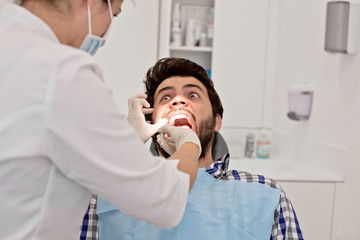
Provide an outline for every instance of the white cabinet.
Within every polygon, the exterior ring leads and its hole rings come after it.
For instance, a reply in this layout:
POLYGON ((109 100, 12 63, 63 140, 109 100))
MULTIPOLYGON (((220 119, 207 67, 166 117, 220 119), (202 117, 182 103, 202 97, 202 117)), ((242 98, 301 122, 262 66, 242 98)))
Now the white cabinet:
POLYGON ((279 182, 294 206, 305 240, 330 240, 333 215, 334 198, 335 190, 335 183, 299 182, 279 182))
POLYGON ((206 69, 211 71, 212 59, 212 45, 202 46, 204 47, 196 46, 186 46, 186 38, 187 24, 189 19, 193 19, 196 24, 195 32, 198 32, 199 34, 203 33, 207 34, 207 27, 208 17, 213 7, 214 9, 214 0, 162 0, 161 3, 160 28, 159 51, 159 58, 166 57, 176 57, 187 58, 197 63, 206 69), (180 4, 180 22, 181 26, 182 42, 180 46, 174 46, 170 44, 172 24, 173 15, 175 4, 180 4))
POLYGON ((216 88, 223 102, 224 108, 224 118, 223 122, 224 126, 233 126, 237 127, 250 126, 261 126, 263 119, 263 112, 265 89, 265 77, 267 54, 269 10, 269 1, 259 0, 215 0, 215 32, 213 49, 212 70, 216 88))
POLYGON ((266 87, 266 76, 267 66, 269 16, 270 8, 270 1, 257 0, 161 0, 159 52, 159 57, 164 57, 171 56, 188 58, 200 64, 206 69, 211 69, 211 75, 224 106, 224 117, 223 126, 238 127, 260 127, 264 119, 264 103, 266 106, 265 96, 269 95, 265 93, 266 87), (183 6, 186 5, 214 7, 214 35, 212 47, 203 48, 173 47, 170 44, 172 11, 175 3, 179 3, 183 6))

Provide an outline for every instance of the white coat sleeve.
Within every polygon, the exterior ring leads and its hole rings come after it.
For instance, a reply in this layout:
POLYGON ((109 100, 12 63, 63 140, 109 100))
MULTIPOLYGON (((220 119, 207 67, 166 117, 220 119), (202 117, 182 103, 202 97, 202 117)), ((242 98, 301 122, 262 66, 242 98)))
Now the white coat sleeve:
MULTIPOLYGON (((61 58, 57 67, 52 70, 52 77, 49 82, 46 99, 46 122, 49 140, 48 150, 49 156, 64 175, 98 195, 117 206, 120 211, 136 219, 143 220, 164 228, 170 228, 176 226, 180 221, 185 209, 189 186, 189 176, 177 169, 178 160, 168 160, 158 157, 153 157, 136 132, 128 123, 125 115, 121 114, 113 100, 110 90, 104 85, 101 72, 95 62, 85 54, 69 52, 61 58)), ((124 88, 128 79, 118 79, 124 82, 124 88)))

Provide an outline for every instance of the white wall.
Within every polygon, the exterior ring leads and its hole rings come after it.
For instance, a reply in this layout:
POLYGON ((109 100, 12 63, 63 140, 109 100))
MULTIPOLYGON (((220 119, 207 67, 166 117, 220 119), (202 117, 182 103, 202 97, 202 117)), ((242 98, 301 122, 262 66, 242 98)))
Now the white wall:
MULTIPOLYGON (((153 65, 157 61, 158 38, 158 27, 159 5, 159 0, 124 0, 121 13, 118 17, 114 19, 109 38, 104 46, 95 54, 95 59, 102 67, 107 85, 113 90, 114 98, 119 107, 121 112, 127 113, 127 99, 135 94, 144 92, 144 86, 142 82, 145 76, 147 69, 153 65)), ((14 2, 14 0, 0 0, 0 9, 5 3, 14 2)))
POLYGON ((326 10, 326 0, 279 0, 278 33, 276 69, 276 77, 274 93, 274 99, 273 126, 276 131, 285 132, 290 134, 302 141, 306 139, 312 139, 348 149, 348 158, 342 160, 346 162, 346 182, 336 185, 335 212, 334 217, 332 239, 341 240, 352 240, 359 239, 360 233, 360 189, 359 185, 360 155, 360 53, 354 56, 324 52, 324 45, 326 10), (311 120, 304 122, 297 122, 289 120, 286 116, 287 110, 287 87, 291 84, 305 81, 309 81, 314 87, 315 91, 311 120))
POLYGON ((135 94, 144 92, 144 86, 142 82, 145 76, 147 69, 153 65, 157 59, 158 30, 159 0, 136 0, 136 5, 132 4, 130 0, 125 0, 123 5, 121 14, 114 19, 109 39, 104 46, 96 53, 95 58, 99 63, 104 71, 106 83, 113 91, 115 99, 121 111, 127 114, 127 99, 135 94))
MULTIPOLYGON (((327 0, 271 0, 278 7, 275 11, 279 13, 271 18, 279 23, 274 27, 277 37, 275 58, 276 62, 268 63, 276 68, 268 72, 274 75, 274 86, 269 87, 274 90, 273 106, 265 108, 271 111, 274 131, 289 133, 301 141, 305 139, 311 139, 348 149, 348 158, 342 160, 346 162, 346 183, 336 185, 335 211, 333 223, 332 240, 352 240, 359 239, 360 233, 360 188, 358 182, 358 173, 360 169, 360 102, 360 54, 353 56, 324 52, 325 18, 327 0), (290 84, 297 83, 304 80, 309 81, 315 88, 314 102, 311 119, 302 123, 291 121, 286 117, 287 109, 287 88, 290 84)), ((104 48, 99 51, 96 58, 103 67, 107 83, 114 91, 116 100, 122 111, 126 112, 127 106, 127 98, 137 92, 143 92, 142 80, 148 67, 152 66, 156 61, 159 0, 137 0, 136 6, 127 5, 114 24, 110 39, 104 48)))
POLYGON ((7 3, 11 3, 15 1, 13 0, 0 0, 0 9, 7 3))

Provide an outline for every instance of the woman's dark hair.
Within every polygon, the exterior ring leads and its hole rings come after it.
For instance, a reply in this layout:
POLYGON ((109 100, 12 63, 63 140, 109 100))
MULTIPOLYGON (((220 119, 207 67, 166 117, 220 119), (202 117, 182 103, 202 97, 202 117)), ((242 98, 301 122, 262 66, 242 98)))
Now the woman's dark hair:
MULTIPOLYGON (((147 100, 153 108, 154 100, 154 96, 157 89, 160 84, 166 79, 175 76, 181 76, 186 77, 191 76, 199 80, 207 89, 210 101, 212 105, 213 116, 215 117, 218 113, 223 118, 223 107, 220 99, 214 87, 213 81, 209 78, 207 73, 204 68, 192 61, 187 59, 170 57, 168 58, 163 58, 157 61, 155 65, 148 70, 144 81, 145 87, 145 92, 147 95, 147 100)), ((151 116, 147 116, 147 120, 151 120, 151 116)))

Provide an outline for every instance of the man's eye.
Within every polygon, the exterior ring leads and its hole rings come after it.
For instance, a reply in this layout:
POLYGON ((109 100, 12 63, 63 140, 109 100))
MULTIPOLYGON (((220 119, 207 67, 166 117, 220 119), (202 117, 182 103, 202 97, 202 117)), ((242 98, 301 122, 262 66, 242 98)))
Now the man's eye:
POLYGON ((189 98, 199 98, 200 96, 196 93, 191 93, 189 96, 189 98))
POLYGON ((170 97, 166 95, 167 96, 163 96, 160 101, 162 101, 160 102, 164 101, 170 100, 170 97))

